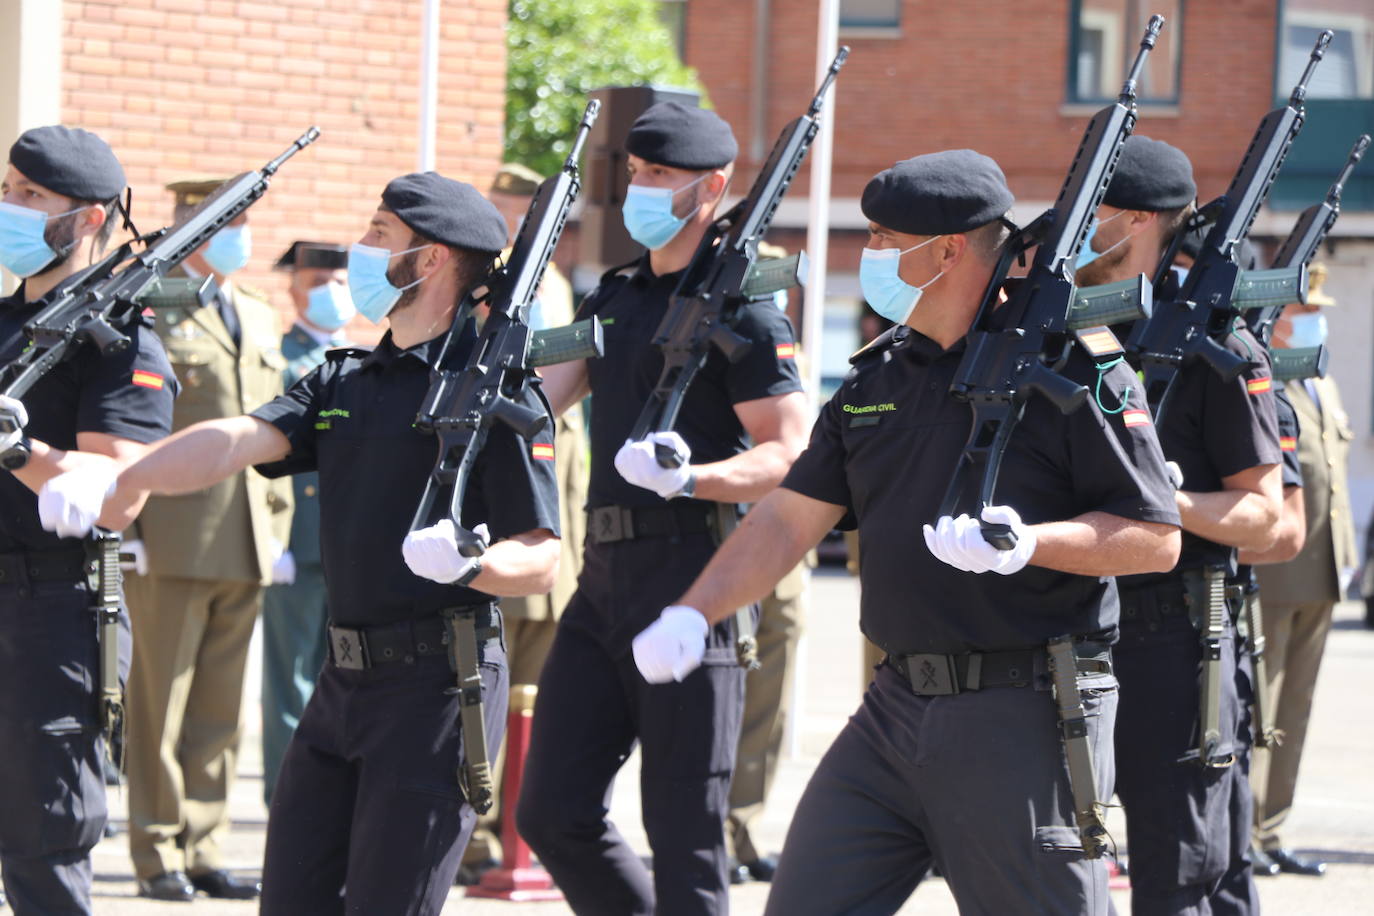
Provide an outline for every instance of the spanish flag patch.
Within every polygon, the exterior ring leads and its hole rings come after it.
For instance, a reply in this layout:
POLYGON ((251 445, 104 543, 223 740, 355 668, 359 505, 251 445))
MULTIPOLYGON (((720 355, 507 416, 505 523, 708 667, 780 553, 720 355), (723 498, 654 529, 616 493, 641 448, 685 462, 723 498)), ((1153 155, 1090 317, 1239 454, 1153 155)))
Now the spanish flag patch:
POLYGON ((795 344, 791 343, 776 344, 776 356, 780 359, 791 359, 795 358, 795 344))
POLYGON ((532 444, 531 453, 533 459, 551 461, 555 458, 554 448, 553 444, 541 443, 532 444))
POLYGON ((1246 381, 1247 393, 1253 395, 1262 394, 1271 390, 1272 384, 1272 377, 1263 377, 1246 381))
POLYGON ((164 377, 159 374, 144 370, 134 370, 132 374, 132 383, 137 386, 158 390, 164 389, 164 377))
POLYGON ((1281 450, 1287 452, 1292 452, 1297 450, 1298 444, 1297 438, 1292 436, 1281 436, 1279 442, 1281 450))
POLYGON ((1122 414, 1123 422, 1126 427, 1130 427, 1146 425, 1150 425, 1151 421, 1150 415, 1147 410, 1138 409, 1125 410, 1122 414))

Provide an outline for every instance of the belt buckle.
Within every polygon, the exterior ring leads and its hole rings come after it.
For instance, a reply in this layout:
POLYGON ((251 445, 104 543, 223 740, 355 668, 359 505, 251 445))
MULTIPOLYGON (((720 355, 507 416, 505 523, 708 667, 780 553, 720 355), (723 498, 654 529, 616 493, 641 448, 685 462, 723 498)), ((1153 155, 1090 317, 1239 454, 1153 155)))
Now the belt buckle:
POLYGON ((332 660, 336 667, 349 670, 362 670, 369 667, 365 640, 360 630, 330 626, 329 633, 332 660))
POLYGON ((954 657, 943 654, 923 654, 912 654, 904 659, 909 683, 914 694, 921 696, 931 696, 954 695, 960 692, 954 657))
POLYGON ((630 511, 619 506, 603 506, 592 510, 591 519, 592 533, 597 543, 613 543, 633 537, 633 517, 630 511))

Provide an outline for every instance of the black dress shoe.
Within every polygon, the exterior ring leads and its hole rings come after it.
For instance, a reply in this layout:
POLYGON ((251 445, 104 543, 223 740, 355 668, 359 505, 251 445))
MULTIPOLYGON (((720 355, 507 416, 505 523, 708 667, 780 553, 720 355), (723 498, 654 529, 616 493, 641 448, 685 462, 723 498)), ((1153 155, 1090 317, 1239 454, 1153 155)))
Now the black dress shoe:
POLYGON ((479 861, 460 865, 455 878, 455 884, 461 886, 479 886, 483 874, 499 866, 499 862, 491 857, 479 861))
POLYGON ((765 856, 745 866, 750 877, 757 881, 767 883, 772 881, 777 868, 777 858, 765 856))
POLYGON ((1270 857, 1269 853, 1259 847, 1251 847, 1250 856, 1254 875, 1260 877, 1274 877, 1280 873, 1280 866, 1270 857))
POLYGON ((147 880, 139 879, 139 896, 163 901, 190 902, 195 898, 195 890, 186 875, 179 871, 161 873, 147 880))
POLYGON ((194 889, 212 898, 244 900, 259 898, 262 889, 260 881, 253 879, 242 879, 234 877, 224 870, 215 870, 189 876, 190 882, 194 889))
POLYGON ((1288 848, 1278 848, 1266 851, 1269 857, 1283 873, 1319 877, 1324 875, 1326 871, 1326 863, 1300 855, 1288 848))

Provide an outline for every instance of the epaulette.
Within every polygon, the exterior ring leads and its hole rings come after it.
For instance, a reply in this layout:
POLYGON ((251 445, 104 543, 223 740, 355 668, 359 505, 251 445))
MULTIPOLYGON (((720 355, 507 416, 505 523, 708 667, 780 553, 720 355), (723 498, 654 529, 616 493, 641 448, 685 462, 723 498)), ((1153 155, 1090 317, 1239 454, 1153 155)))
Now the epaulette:
POLYGON ((596 286, 583 297, 575 309, 574 320, 580 320, 588 316, 583 312, 589 302, 595 302, 602 291, 611 282, 618 279, 625 280, 629 275, 622 272, 638 266, 640 258, 633 261, 610 268, 601 275, 596 286))
POLYGON ((857 365, 860 361, 885 351, 895 342, 896 331, 900 326, 894 325, 880 334, 849 357, 850 364, 857 365))
POLYGON ((257 287, 233 283, 234 288, 237 292, 259 301, 265 304, 270 304, 269 296, 267 292, 257 287))
POLYGON ((352 357, 365 358, 374 348, 354 345, 350 346, 337 348, 327 350, 325 354, 325 360, 333 362, 341 362, 352 357))

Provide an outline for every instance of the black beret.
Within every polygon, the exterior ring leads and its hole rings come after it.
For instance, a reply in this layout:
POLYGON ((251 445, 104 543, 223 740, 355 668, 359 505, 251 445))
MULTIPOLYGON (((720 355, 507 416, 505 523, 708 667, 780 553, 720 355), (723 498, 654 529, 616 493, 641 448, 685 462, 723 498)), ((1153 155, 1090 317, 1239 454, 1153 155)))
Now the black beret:
POLYGON ((295 241, 280 257, 274 265, 273 270, 296 269, 345 269, 347 265, 347 257, 348 249, 344 246, 331 243, 306 241, 295 241))
POLYGON ((408 174, 392 180, 382 192, 382 203, 412 229, 423 236, 453 247, 496 253, 505 247, 507 240, 506 222, 498 209, 471 185, 447 178, 433 171, 408 174))
POLYGON ((625 151, 650 162, 671 167, 699 171, 720 168, 733 161, 738 153, 738 145, 729 124, 712 111, 668 101, 658 103, 645 110, 633 124, 625 141, 625 151))
POLYGON ((121 196, 127 184, 125 173, 108 144, 98 136, 82 129, 54 125, 31 129, 21 135, 9 151, 9 163, 29 179, 47 189, 77 200, 105 202, 121 196))
POLYGON ((1193 201, 1197 194, 1191 162, 1183 152, 1170 144, 1139 135, 1132 135, 1125 140, 1114 174, 1102 202, 1115 208, 1156 212, 1178 209, 1193 201))
POLYGON ((902 161, 875 176, 865 187, 861 200, 861 210, 869 220, 886 228, 913 235, 937 235, 967 232, 1003 217, 1015 202, 1000 166, 991 158, 971 150, 963 149, 927 154, 902 161))

